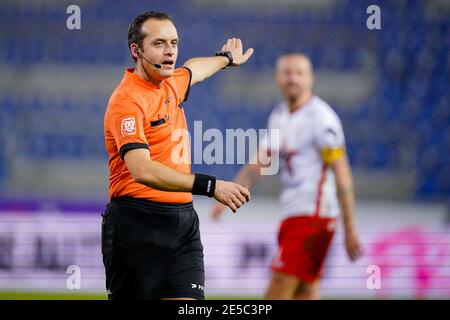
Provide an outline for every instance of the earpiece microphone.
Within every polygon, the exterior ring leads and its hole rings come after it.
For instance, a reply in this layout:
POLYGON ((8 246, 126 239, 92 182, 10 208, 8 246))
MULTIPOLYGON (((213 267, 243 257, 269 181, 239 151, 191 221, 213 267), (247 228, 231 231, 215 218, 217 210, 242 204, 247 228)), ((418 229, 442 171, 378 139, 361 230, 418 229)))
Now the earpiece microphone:
POLYGON ((154 64, 149 61, 142 55, 141 54, 141 58, 142 58, 148 63, 154 67, 158 69, 159 69, 163 67, 159 64, 154 64))
POLYGON ((158 69, 162 68, 163 67, 159 64, 154 64, 147 60, 142 54, 137 51, 136 53, 137 53, 140 58, 145 60, 148 63, 154 67, 158 69))

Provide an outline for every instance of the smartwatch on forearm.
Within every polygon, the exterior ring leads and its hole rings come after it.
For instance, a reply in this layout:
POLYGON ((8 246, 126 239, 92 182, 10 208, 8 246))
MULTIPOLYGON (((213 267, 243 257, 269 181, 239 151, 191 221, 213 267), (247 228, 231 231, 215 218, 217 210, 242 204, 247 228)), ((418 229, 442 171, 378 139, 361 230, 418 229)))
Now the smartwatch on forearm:
POLYGON ((229 67, 232 66, 233 62, 233 60, 232 53, 229 51, 220 51, 216 52, 215 56, 222 56, 227 57, 229 61, 228 65, 223 68, 225 69, 229 67))

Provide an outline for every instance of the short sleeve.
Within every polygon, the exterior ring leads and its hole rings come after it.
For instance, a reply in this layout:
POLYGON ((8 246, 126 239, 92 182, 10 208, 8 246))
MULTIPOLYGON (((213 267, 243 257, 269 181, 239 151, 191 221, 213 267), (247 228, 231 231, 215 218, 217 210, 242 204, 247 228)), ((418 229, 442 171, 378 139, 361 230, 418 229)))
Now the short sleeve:
POLYGON ((124 99, 121 99, 108 106, 109 110, 106 120, 117 147, 122 158, 123 159, 126 152, 133 149, 145 148, 148 149, 149 147, 145 134, 144 127, 145 120, 141 109, 135 102, 124 99))
POLYGON ((332 112, 328 114, 323 114, 318 121, 315 132, 315 140, 320 152, 322 160, 327 164, 329 164, 342 157, 345 153, 345 139, 343 130, 341 122, 338 116, 332 112))
POLYGON ((175 70, 171 78, 174 84, 175 90, 177 91, 178 103, 181 103, 187 100, 189 95, 192 75, 192 73, 190 69, 186 67, 182 67, 175 70))

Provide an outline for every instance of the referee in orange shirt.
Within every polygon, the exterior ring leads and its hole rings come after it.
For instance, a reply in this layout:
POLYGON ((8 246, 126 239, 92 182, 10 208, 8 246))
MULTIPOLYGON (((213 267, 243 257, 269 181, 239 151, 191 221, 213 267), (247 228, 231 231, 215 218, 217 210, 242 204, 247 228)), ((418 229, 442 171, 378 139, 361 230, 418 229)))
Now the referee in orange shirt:
POLYGON ((232 182, 217 180, 214 176, 190 173, 190 149, 185 115, 181 104, 188 98, 190 86, 206 79, 226 67, 244 64, 254 52, 252 48, 243 53, 241 39, 231 38, 215 56, 189 59, 181 68, 174 68, 177 60, 179 38, 171 17, 164 13, 151 11, 139 15, 133 20, 128 33, 128 45, 135 64, 134 68, 126 70, 122 80, 110 97, 104 119, 105 146, 109 155, 110 185, 110 200, 103 215, 102 230, 102 252, 106 275, 106 286, 109 299, 204 299, 204 273, 203 250, 199 229, 199 220, 192 203, 192 194, 210 196, 227 206, 234 212, 251 198, 248 188, 232 182))

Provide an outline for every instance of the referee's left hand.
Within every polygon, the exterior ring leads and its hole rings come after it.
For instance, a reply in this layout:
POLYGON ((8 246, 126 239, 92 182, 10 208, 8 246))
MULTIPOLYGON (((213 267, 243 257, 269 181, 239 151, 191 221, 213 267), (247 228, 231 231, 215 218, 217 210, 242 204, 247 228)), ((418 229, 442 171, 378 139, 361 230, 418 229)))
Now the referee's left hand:
POLYGON ((247 49, 244 54, 243 51, 243 47, 241 39, 237 38, 232 38, 227 40, 227 43, 223 45, 222 50, 223 51, 230 51, 232 55, 233 59, 233 63, 232 66, 238 66, 243 64, 247 62, 247 61, 251 56, 255 50, 252 48, 247 49))
POLYGON ((223 204, 228 207, 235 213, 242 205, 250 200, 250 191, 246 188, 237 183, 221 180, 216 180, 216 186, 215 190, 214 197, 217 201, 223 204))

